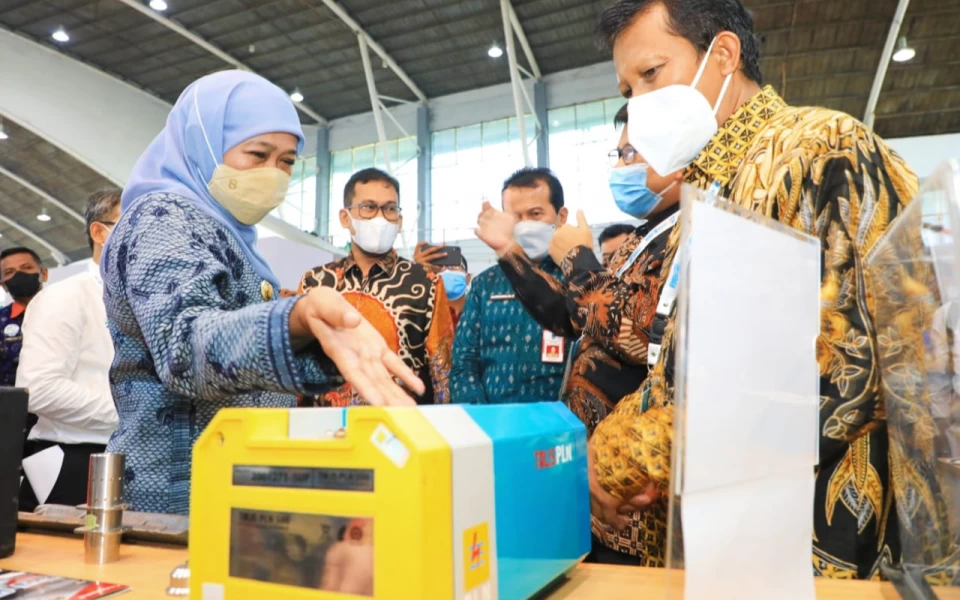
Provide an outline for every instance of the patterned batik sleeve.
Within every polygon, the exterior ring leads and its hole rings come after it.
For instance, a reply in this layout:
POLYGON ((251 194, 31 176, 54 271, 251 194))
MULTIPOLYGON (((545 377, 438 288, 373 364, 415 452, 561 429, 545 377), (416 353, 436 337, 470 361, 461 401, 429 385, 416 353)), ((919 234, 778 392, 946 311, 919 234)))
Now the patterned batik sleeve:
MULTIPOLYGON (((789 198, 798 198, 796 227, 822 239, 821 332, 816 345, 820 370, 821 422, 820 457, 823 462, 847 451, 849 442, 876 428, 883 415, 879 383, 880 373, 876 352, 877 334, 871 313, 864 259, 917 189, 913 175, 884 152, 882 145, 872 141, 841 152, 814 158, 800 190, 790 185, 790 178, 785 179, 778 203, 779 210, 790 209, 789 198)), ((866 130, 863 135, 873 137, 866 130)))
POLYGON ((435 404, 447 404, 451 403, 450 388, 450 381, 451 363, 454 334, 453 322, 450 307, 442 280, 438 277, 435 284, 433 313, 426 341, 426 351, 430 374, 433 386, 435 404))
POLYGON ((480 351, 481 341, 482 306, 487 295, 479 280, 471 287, 455 333, 453 348, 453 361, 450 382, 453 403, 476 404, 484 404, 488 401, 483 384, 483 376, 480 351))
POLYGON ((242 306, 249 303, 241 290, 234 299, 226 297, 242 267, 240 249, 230 236, 219 226, 188 218, 176 203, 170 203, 131 217, 131 226, 124 237, 111 243, 122 291, 126 296, 151 354, 157 374, 166 387, 180 394, 201 400, 224 399, 234 395, 256 391, 272 391, 284 393, 320 393, 339 381, 331 362, 310 353, 294 353, 290 342, 289 316, 299 297, 254 304, 231 310, 230 306, 242 306))
POLYGON ((561 265, 568 282, 567 309, 577 329, 589 336, 609 354, 623 363, 641 365, 646 363, 649 338, 644 327, 654 314, 657 300, 660 259, 649 251, 643 253, 621 278, 602 267, 592 249, 582 246, 572 249, 561 265), (650 274, 643 274, 649 268, 650 274))
POLYGON ((567 287, 563 282, 539 269, 521 250, 509 253, 498 261, 521 303, 528 312, 540 325, 558 335, 569 338, 577 338, 581 334, 567 310, 567 287))

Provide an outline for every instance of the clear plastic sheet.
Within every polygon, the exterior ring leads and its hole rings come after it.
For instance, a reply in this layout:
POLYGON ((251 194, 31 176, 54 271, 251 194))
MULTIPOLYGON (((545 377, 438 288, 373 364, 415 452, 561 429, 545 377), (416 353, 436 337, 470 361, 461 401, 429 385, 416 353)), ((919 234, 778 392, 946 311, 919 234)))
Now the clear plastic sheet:
POLYGON ((870 294, 875 304, 879 365, 889 431, 891 469, 902 548, 903 574, 912 589, 939 596, 943 589, 936 586, 960 586, 960 237, 960 165, 953 160, 941 166, 924 184, 920 192, 867 257, 870 294))
POLYGON ((813 523, 814 466, 818 463, 819 376, 814 345, 819 333, 820 241, 688 185, 682 193, 681 282, 677 308, 676 385, 668 546, 668 596, 671 600, 708 597, 724 600, 746 598, 813 599, 814 591, 810 554, 813 523), (745 595, 743 573, 751 573, 750 593, 745 595))

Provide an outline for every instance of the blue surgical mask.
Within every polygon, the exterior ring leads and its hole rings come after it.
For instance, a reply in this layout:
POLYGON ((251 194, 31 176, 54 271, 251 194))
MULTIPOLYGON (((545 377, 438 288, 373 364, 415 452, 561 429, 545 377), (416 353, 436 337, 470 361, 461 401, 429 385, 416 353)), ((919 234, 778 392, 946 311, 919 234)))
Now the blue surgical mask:
MULTIPOLYGON (((615 168, 610 172, 609 185, 615 201, 619 209, 625 213, 637 219, 643 219, 650 215, 661 202, 663 195, 653 192, 647 185, 647 171, 648 165, 642 163, 615 168)), ((674 185, 672 182, 668 189, 674 185)))
POLYGON ((452 301, 460 299, 467 292, 467 274, 459 271, 451 271, 447 270, 440 273, 448 299, 452 301))

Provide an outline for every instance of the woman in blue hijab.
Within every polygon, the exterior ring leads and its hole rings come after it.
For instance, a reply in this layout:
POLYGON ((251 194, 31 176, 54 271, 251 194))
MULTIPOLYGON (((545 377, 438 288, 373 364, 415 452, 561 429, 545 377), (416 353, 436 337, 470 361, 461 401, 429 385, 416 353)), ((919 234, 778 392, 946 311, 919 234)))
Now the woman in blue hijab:
POLYGON ((419 394, 424 385, 387 347, 380 335, 334 290, 318 288, 303 296, 277 299, 278 282, 256 247, 256 224, 283 201, 295 161, 304 144, 297 113, 285 92, 257 75, 239 71, 223 71, 197 80, 182 93, 162 130, 136 164, 122 198, 122 215, 110 237, 101 264, 108 318, 116 353, 110 376, 120 423, 107 448, 126 455, 126 499, 136 511, 187 514, 189 505, 191 451, 196 439, 221 407, 293 407, 296 394, 319 394, 347 379, 373 404, 413 404, 394 377, 419 394))

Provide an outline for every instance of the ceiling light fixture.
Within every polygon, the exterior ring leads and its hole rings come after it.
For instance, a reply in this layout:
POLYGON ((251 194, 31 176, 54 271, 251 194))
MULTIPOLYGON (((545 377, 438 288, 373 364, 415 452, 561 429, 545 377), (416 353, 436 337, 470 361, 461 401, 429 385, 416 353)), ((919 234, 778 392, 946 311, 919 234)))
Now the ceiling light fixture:
POLYGON ((52 34, 52 38, 56 41, 62 43, 68 42, 70 38, 62 26, 52 34))
POLYGON ((488 56, 495 59, 500 58, 503 54, 503 50, 495 42, 487 51, 488 56))
POLYGON ((163 0, 150 0, 149 4, 150 8, 151 8, 159 12, 167 11, 168 7, 167 3, 163 0))
POLYGON ((5 140, 9 138, 9 135, 6 133, 4 128, 2 119, 0 119, 0 140, 5 140))
POLYGON ((897 42, 896 49, 892 57, 893 61, 901 63, 911 61, 916 55, 916 50, 912 47, 908 45, 906 37, 902 36, 897 42))
POLYGON ((47 209, 43 208, 39 214, 37 216, 38 221, 47 222, 51 220, 51 216, 47 213, 47 209))
POLYGON ((297 86, 290 94, 290 98, 293 102, 298 103, 302 102, 304 100, 304 96, 297 86))

